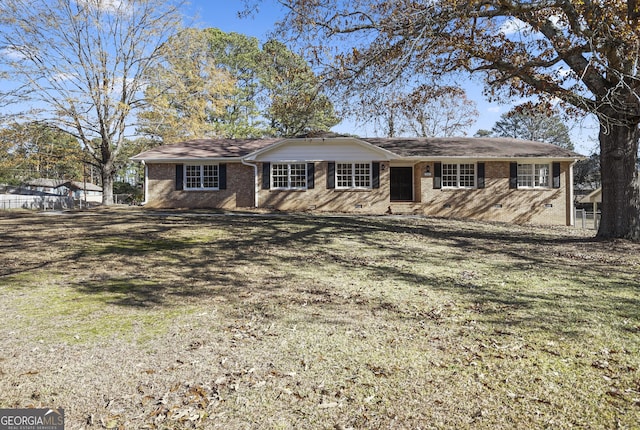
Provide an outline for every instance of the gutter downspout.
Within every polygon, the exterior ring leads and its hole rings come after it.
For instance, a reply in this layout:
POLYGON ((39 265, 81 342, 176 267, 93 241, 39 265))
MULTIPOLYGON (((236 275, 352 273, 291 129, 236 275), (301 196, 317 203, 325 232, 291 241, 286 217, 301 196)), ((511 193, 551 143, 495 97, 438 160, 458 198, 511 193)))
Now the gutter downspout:
POLYGON ((148 167, 143 159, 141 162, 144 167, 144 190, 143 188, 144 197, 143 201, 141 203, 144 207, 148 202, 148 167))
POLYGON ((260 191, 259 185, 258 170, 258 166, 257 164, 253 164, 248 162, 243 159, 241 159, 242 164, 248 166, 253 167, 254 169, 254 207, 257 208, 259 207, 259 189, 260 191))
POLYGON ((569 183, 570 185, 569 190, 569 194, 568 198, 570 203, 569 226, 575 226, 575 212, 574 189, 574 166, 578 161, 576 158, 569 166, 569 183))

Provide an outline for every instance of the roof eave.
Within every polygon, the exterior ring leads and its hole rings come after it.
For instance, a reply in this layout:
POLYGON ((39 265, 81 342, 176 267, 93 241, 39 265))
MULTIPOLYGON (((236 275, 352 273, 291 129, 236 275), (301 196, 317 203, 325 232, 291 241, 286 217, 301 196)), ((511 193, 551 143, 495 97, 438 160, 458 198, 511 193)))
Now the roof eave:
POLYGON ((281 140, 251 153, 242 158, 246 161, 255 161, 263 154, 275 150, 280 147, 295 142, 313 143, 318 142, 336 141, 341 140, 354 142, 359 145, 367 148, 383 156, 386 161, 395 160, 401 157, 399 155, 376 145, 371 144, 365 140, 358 138, 349 136, 332 137, 292 138, 284 138, 281 140))
POLYGON ((137 162, 143 162, 147 164, 166 164, 183 163, 206 162, 240 162, 246 157, 204 157, 182 158, 144 158, 130 157, 129 160, 137 162))
POLYGON ((466 155, 464 156, 399 156, 393 161, 403 161, 430 162, 448 160, 468 160, 470 159, 486 161, 512 161, 522 159, 539 159, 574 162, 588 158, 583 156, 573 157, 561 157, 546 155, 511 156, 502 156, 498 157, 492 156, 472 156, 466 155))

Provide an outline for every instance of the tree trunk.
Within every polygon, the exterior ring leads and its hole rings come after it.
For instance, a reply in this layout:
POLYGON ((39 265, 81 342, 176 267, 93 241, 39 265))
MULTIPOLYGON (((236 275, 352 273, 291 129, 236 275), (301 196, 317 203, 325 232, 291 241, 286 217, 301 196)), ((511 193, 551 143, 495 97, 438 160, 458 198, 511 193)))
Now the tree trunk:
POLYGON ((624 238, 640 242, 640 187, 638 182, 637 161, 638 142, 640 135, 638 124, 629 124, 627 125, 601 125, 599 136, 601 152, 600 156, 601 166, 602 196, 601 222, 597 236, 601 238, 624 238))
POLYGON ((114 205, 113 188, 114 176, 113 169, 110 162, 105 165, 101 166, 102 186, 103 191, 102 194, 102 205, 114 205))

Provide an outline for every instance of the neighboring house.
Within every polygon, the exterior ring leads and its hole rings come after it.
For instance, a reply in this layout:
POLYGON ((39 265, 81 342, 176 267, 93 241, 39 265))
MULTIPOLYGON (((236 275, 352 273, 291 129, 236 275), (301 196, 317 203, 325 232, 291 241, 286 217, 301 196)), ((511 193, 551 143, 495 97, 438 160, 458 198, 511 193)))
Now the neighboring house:
POLYGON ((332 136, 247 140, 196 140, 158 147, 131 158, 145 164, 145 205, 152 208, 217 208, 231 210, 242 208, 262 208, 289 211, 314 211, 374 214, 399 213, 538 224, 573 225, 573 164, 584 157, 556 146, 537 142, 500 138, 361 138, 332 136))
POLYGON ((60 195, 59 188, 65 181, 61 180, 42 178, 37 178, 24 182, 22 187, 28 189, 26 190, 35 191, 41 193, 49 194, 60 195))
POLYGON ((75 199, 84 200, 88 202, 101 203, 102 201, 102 187, 88 182, 68 181, 63 184, 63 192, 75 199))
POLYGON ((86 183, 75 181, 61 180, 41 178, 26 181, 23 185, 27 190, 47 194, 71 197, 75 199, 84 200, 91 202, 102 202, 102 187, 91 183, 86 183), (85 190, 86 192, 86 200, 85 197, 85 190))

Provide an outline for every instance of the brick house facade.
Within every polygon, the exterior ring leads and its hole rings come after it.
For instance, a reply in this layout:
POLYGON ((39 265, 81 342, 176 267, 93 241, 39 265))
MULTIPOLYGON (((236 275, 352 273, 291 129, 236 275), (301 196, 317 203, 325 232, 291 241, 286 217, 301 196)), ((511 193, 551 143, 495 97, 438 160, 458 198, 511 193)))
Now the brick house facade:
POLYGON ((159 147, 139 154, 131 159, 145 163, 145 206, 152 208, 214 208, 228 210, 259 208, 278 210, 374 214, 399 213, 535 224, 573 225, 573 164, 582 157, 574 152, 543 143, 510 139, 462 138, 414 139, 374 139, 346 137, 321 137, 260 140, 199 140, 159 147))

